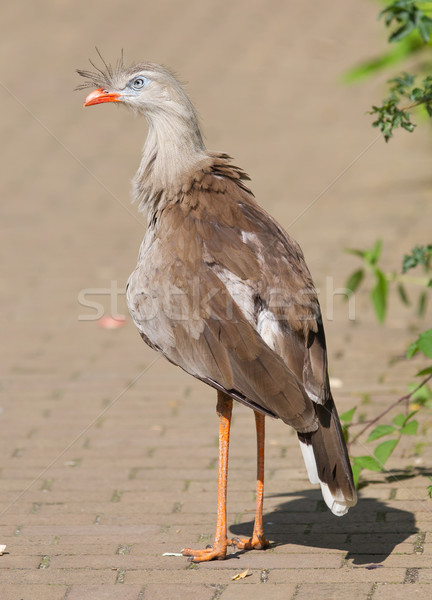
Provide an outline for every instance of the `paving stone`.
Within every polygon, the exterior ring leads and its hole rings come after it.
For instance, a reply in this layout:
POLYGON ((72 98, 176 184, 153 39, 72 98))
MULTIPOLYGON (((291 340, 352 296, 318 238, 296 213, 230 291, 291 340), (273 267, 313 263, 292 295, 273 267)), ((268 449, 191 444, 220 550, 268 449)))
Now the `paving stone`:
POLYGON ((341 597, 348 597, 352 600, 369 600, 373 587, 371 583, 313 583, 302 583, 295 597, 297 600, 309 600, 313 598, 315 600, 340 600, 341 597))
POLYGON ((17 583, 11 584, 6 584, 2 583, 1 590, 1 594, 2 600, 64 600, 67 590, 67 586, 48 584, 50 585, 45 585, 41 584, 37 585, 28 585, 17 583))
POLYGON ((424 582, 432 582, 432 568, 422 568, 419 572, 419 581, 424 582))
POLYGON ((214 597, 216 592, 216 588, 198 584, 171 584, 169 583, 162 586, 159 584, 149 584, 145 586, 144 600, 165 600, 169 598, 169 600, 184 600, 186 597, 189 600, 212 600, 214 597))
POLYGON ((404 600, 408 598, 418 600, 428 600, 431 598, 432 590, 432 584, 378 584, 373 595, 373 600, 404 600))
POLYGON ((272 574, 272 582, 277 583, 309 581, 315 583, 321 582, 324 583, 338 583, 343 582, 352 583, 379 582, 402 583, 406 574, 406 569, 400 568, 386 568, 384 567, 371 570, 363 568, 320 569, 304 569, 300 580, 298 571, 287 569, 276 569, 272 574))
POLYGON ((235 581, 227 586, 227 587, 220 597, 223 600, 261 600, 265 597, 265 600, 286 600, 292 598, 296 590, 296 586, 293 584, 281 584, 275 585, 268 582, 264 584, 263 583, 253 586, 246 584, 241 581, 235 581))
POLYGON ((116 570, 108 569, 99 569, 95 570, 89 569, 55 569, 49 568, 47 569, 38 569, 32 570, 28 569, 6 570, 2 572, 2 583, 9 584, 15 583, 36 585, 40 584, 51 585, 57 584, 70 585, 85 582, 89 584, 102 584, 115 583, 118 574, 116 570))
POLYGON ((430 566, 430 557, 415 553, 410 553, 409 555, 403 554, 381 555, 369 554, 355 555, 354 553, 349 556, 347 563, 349 565, 354 564, 359 564, 359 562, 367 563, 368 562, 374 565, 382 565, 386 567, 394 567, 417 568, 427 567, 430 566))
POLYGON ((114 598, 120 600, 137 600, 141 592, 142 587, 138 585, 85 585, 72 585, 68 594, 68 599, 77 600, 111 600, 114 598))
POLYGON ((0 565, 2 569, 8 570, 15 569, 37 569, 40 564, 42 559, 42 555, 29 557, 24 555, 17 555, 11 554, 8 550, 12 548, 10 546, 6 548, 6 553, 1 556, 1 561, 0 565))

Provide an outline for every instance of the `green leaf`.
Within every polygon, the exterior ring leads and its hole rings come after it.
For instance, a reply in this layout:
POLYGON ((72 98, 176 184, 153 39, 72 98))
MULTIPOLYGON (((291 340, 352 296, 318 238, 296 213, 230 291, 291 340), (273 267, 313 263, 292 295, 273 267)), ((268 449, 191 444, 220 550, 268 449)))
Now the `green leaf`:
POLYGON ((382 248, 382 240, 378 239, 375 243, 374 247, 372 249, 365 252, 365 258, 370 265, 375 265, 378 261, 380 257, 382 248))
POLYGON ((362 281, 364 277, 364 271, 363 269, 359 269, 351 274, 348 279, 345 286, 347 290, 348 294, 348 296, 351 296, 358 288, 362 281))
POLYGON ((416 420, 411 420, 413 421, 409 421, 401 430, 401 433, 405 435, 415 435, 417 434, 418 426, 418 421, 416 420))
MULTIPOLYGON (((432 393, 429 387, 425 383, 411 395, 411 400, 415 402, 423 405, 427 403, 432 397, 432 393)), ((419 386, 414 383, 408 385, 409 392, 415 389, 419 386)))
POLYGON ((430 366, 420 371, 415 375, 417 376, 423 376, 432 374, 432 366, 430 366))
POLYGON ((432 358, 432 328, 419 335, 417 342, 418 348, 423 354, 429 358, 432 358))
POLYGON ((402 414, 398 414, 392 421, 396 426, 401 427, 404 425, 406 419, 406 415, 402 414))
POLYGON ((342 424, 341 426, 342 432, 342 434, 344 438, 345 443, 348 444, 349 440, 349 433, 348 429, 346 425, 342 424))
POLYGON ((363 468, 361 464, 357 462, 356 458, 353 459, 352 467, 352 471, 354 484, 357 489, 358 485, 359 476, 363 468))
POLYGON ((398 443, 399 439, 394 439, 392 440, 388 440, 378 445, 375 449, 374 454, 379 462, 380 462, 383 467, 398 443))
POLYGON ((424 42, 427 43, 430 41, 430 25, 424 22, 420 22, 418 25, 418 29, 421 35, 424 42))
POLYGON ((416 410, 412 410, 409 414, 405 416, 405 419, 403 425, 405 426, 410 420, 413 416, 417 414, 418 410, 419 409, 414 409, 416 410))
POLYGON ((418 102, 422 100, 424 96, 424 92, 422 89, 418 88, 415 88, 411 91, 410 96, 410 100, 413 102, 418 102))
MULTIPOLYGON (((432 485, 430 485, 426 488, 427 490, 428 495, 431 499, 432 497, 432 485)), ((431 481, 432 483, 432 481, 431 477, 428 476, 429 481, 431 481)))
POLYGON ((402 303, 408 306, 410 305, 410 301, 405 288, 402 283, 398 283, 397 290, 402 303))
POLYGON ((350 248, 346 248, 345 251, 347 253, 355 255, 361 258, 364 258, 366 254, 367 251, 363 251, 358 249, 350 248))
POLYGON ((418 345, 418 341, 416 340, 415 342, 411 343, 407 350, 407 355, 406 353, 407 358, 412 358, 419 350, 418 345))
POLYGON ((419 299, 417 313, 419 317, 423 317, 425 315, 427 303, 427 296, 426 291, 424 291, 420 294, 419 299))
POLYGON ((405 254, 403 258, 402 271, 404 274, 409 270, 414 268, 418 265, 422 265, 426 271, 429 267, 432 256, 432 244, 428 244, 427 246, 419 246, 417 245, 413 247, 410 254, 405 254))
POLYGON ((387 282, 384 273, 380 269, 376 268, 375 271, 376 283, 374 287, 371 292, 371 298, 375 313, 379 323, 383 323, 386 317, 387 309, 387 282))
POLYGON ((351 423, 355 412, 357 408, 358 407, 355 407, 345 412, 340 415, 339 416, 340 421, 341 421, 348 424, 351 423))
POLYGON ((415 26, 411 23, 407 23, 401 27, 391 34, 388 40, 391 43, 400 41, 402 39, 407 36, 413 31, 415 26))
POLYGON ((381 471, 382 469, 380 464, 374 457, 370 456, 362 456, 354 458, 354 464, 362 468, 367 469, 373 471, 381 471))
POLYGON ((371 58, 348 70, 342 77, 342 81, 348 84, 360 81, 387 67, 402 61, 408 55, 423 45, 421 41, 413 36, 409 36, 401 41, 398 45, 391 47, 390 51, 384 53, 377 57, 371 58))
POLYGON ((367 442, 373 441, 380 438, 384 436, 392 433, 396 431, 395 427, 391 425, 378 425, 370 434, 367 440, 367 442))
POLYGON ((390 89, 392 92, 396 92, 400 94, 406 93, 406 90, 414 85, 415 77, 408 73, 405 72, 389 80, 388 83, 393 84, 390 89))

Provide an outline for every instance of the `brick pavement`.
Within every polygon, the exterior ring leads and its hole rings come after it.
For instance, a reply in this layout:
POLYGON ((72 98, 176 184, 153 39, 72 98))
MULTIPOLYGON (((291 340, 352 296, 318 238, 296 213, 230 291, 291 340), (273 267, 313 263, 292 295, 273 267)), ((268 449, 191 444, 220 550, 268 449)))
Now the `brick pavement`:
MULTIPOLYGON (((46 1, 4 6, 1 61, 3 90, 2 135, 6 165, 2 180, 2 239, 6 252, 1 271, 3 337, 0 400, 0 540, 9 553, 0 557, 0 600, 174 600, 188 596, 191 600, 294 599, 328 600, 349 594, 351 600, 430 599, 432 591, 432 519, 424 475, 432 461, 429 446, 421 457, 412 457, 408 446, 391 463, 392 470, 412 462, 419 473, 410 480, 376 477, 362 492, 358 507, 340 521, 322 510, 321 495, 308 484, 294 434, 279 422, 268 423, 265 522, 273 547, 268 551, 234 555, 224 562, 190 566, 183 558, 161 556, 188 546, 208 544, 215 522, 217 425, 214 392, 163 361, 143 345, 129 319, 123 329, 104 330, 93 320, 81 320, 95 310, 78 304, 79 291, 110 287, 113 280, 122 288, 135 262, 144 227, 128 199, 128 180, 134 172, 146 125, 111 107, 80 111, 83 94, 73 93, 73 68, 83 67, 95 44, 114 59, 122 46, 130 57, 168 63, 190 82, 189 90, 201 113, 209 148, 227 150, 252 176, 255 195, 302 244, 321 295, 329 343, 331 375, 343 383, 335 393, 342 411, 372 395, 360 410, 369 416, 404 390, 412 365, 389 366, 389 356, 402 354, 413 334, 407 329, 405 313, 393 307, 387 327, 378 329, 362 294, 357 297, 356 322, 348 322, 346 305, 336 298, 334 318, 325 292, 340 287, 356 263, 341 251, 346 246, 366 247, 380 234, 385 242, 385 260, 390 264, 415 242, 428 239, 430 225, 423 212, 429 199, 430 142, 421 130, 413 138, 401 133, 391 145, 376 142, 301 219, 296 217, 375 138, 363 111, 381 92, 381 79, 356 87, 341 87, 337 81, 346 67, 384 47, 374 3, 329 0, 319 19, 308 2, 274 0, 239 0, 230 4, 206 0, 77 4, 67 0, 54 6, 46 1), (249 567, 250 577, 232 582, 233 575, 249 567)), ((233 535, 248 534, 253 519, 255 446, 252 413, 236 406, 231 449, 228 517, 233 535)), ((87 296, 110 312, 110 297, 93 293, 87 296)), ((426 442, 430 420, 425 417, 418 440, 426 442)), ((124 298, 119 296, 118 311, 125 314, 124 298)))

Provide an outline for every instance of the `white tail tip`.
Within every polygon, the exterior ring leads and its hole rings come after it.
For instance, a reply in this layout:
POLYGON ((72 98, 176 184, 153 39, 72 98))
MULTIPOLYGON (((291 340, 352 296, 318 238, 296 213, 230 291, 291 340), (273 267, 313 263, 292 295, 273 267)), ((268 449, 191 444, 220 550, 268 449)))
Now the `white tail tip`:
POLYGON ((356 504, 356 500, 351 501, 347 501, 340 490, 337 490, 337 494, 333 494, 326 483, 320 482, 322 494, 325 502, 333 514, 339 517, 345 515, 348 511, 350 507, 356 504))
POLYGON ((356 505, 356 500, 351 501, 347 501, 340 490, 337 490, 336 494, 333 494, 330 490, 327 484, 323 482, 319 479, 313 447, 299 440, 300 446, 310 482, 313 484, 320 484, 324 501, 333 514, 337 516, 342 516, 346 514, 351 506, 356 505))

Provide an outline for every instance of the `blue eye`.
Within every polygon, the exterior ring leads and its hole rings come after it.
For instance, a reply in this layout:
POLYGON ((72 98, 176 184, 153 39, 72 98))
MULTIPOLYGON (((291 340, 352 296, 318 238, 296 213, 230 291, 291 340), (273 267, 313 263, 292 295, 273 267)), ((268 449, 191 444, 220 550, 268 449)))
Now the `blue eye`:
POLYGON ((138 90, 143 88, 150 81, 144 77, 140 76, 135 78, 134 78, 130 84, 133 89, 138 90))

